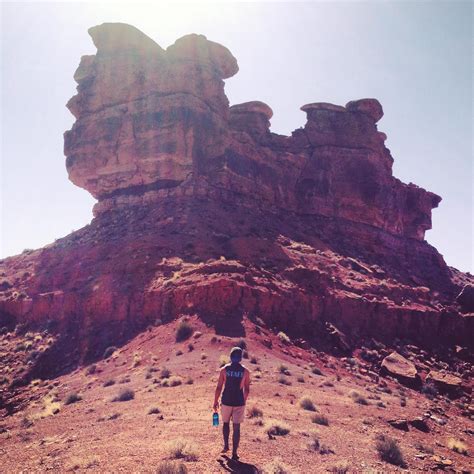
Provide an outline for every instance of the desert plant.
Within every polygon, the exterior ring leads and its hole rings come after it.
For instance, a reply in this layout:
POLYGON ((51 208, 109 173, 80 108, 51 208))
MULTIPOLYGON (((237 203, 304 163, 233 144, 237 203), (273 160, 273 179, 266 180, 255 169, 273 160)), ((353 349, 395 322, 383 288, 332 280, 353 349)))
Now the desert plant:
POLYGON ((158 414, 160 413, 160 409, 158 407, 154 406, 150 407, 149 407, 147 411, 147 414, 151 415, 152 414, 158 414))
POLYGON ((134 368, 140 365, 141 363, 142 358, 139 353, 135 352, 133 358, 132 367, 134 368))
POLYGON ((113 355, 117 350, 117 347, 113 346, 109 346, 104 352, 103 359, 107 359, 113 355))
POLYGON ((201 360, 203 360, 207 359, 207 354, 205 353, 201 353, 201 360))
POLYGON ((308 443, 308 448, 312 451, 320 452, 319 451, 321 446, 320 441, 317 435, 318 434, 312 433, 310 436, 310 440, 308 443))
POLYGON ((92 364, 87 368, 86 373, 88 375, 92 375, 96 373, 97 368, 96 364, 92 364))
POLYGON ((426 395, 426 397, 430 399, 434 399, 439 394, 438 390, 434 384, 430 383, 425 383, 427 384, 424 384, 421 390, 422 393, 426 395))
POLYGON ((130 389, 123 389, 111 400, 114 402, 122 402, 129 401, 133 399, 134 399, 135 395, 134 391, 130 389))
POLYGON ((324 415, 320 414, 316 414, 311 419, 313 423, 325 426, 327 426, 329 425, 329 421, 327 417, 324 415))
POLYGON ((313 367, 312 369, 312 373, 316 375, 322 376, 323 375, 322 371, 318 368, 317 367, 313 367))
POLYGON ((313 402, 310 397, 306 396, 300 399, 300 404, 301 408, 302 408, 309 411, 316 411, 316 408, 313 402))
POLYGON ((157 469, 156 474, 187 474, 188 470, 186 466, 183 462, 175 463, 177 462, 166 461, 164 461, 159 464, 157 469))
POLYGON ((396 440, 385 435, 381 434, 377 437, 376 444, 376 448, 381 459, 386 462, 399 466, 404 467, 406 466, 406 464, 401 451, 396 440))
POLYGON ((238 342, 237 341, 236 346, 241 348, 242 350, 246 350, 247 348, 247 344, 244 338, 240 338, 238 342))
POLYGON ((188 351, 191 352, 194 350, 194 345, 191 343, 189 343, 188 346, 188 351))
POLYGON ((109 379, 107 380, 103 383, 103 387, 106 387, 111 386, 115 384, 115 380, 113 379, 109 379))
POLYGON ((229 359, 228 356, 224 355, 221 355, 219 359, 219 366, 222 367, 228 364, 229 363, 229 359))
POLYGON ((182 384, 182 378, 178 376, 172 376, 168 379, 168 383, 170 387, 173 387, 178 386, 182 384))
POLYGON ((82 398, 77 392, 70 392, 66 397, 64 401, 64 405, 67 405, 75 403, 83 399, 82 398))
POLYGON ((280 331, 277 335, 277 336, 283 344, 289 345, 291 342, 291 341, 287 334, 282 331, 280 331))
POLYGON ((169 369, 165 368, 164 367, 161 371, 160 378, 165 379, 165 378, 169 378, 171 374, 171 371, 169 369))
POLYGON ((350 394, 350 395, 354 402, 359 404, 362 405, 367 405, 369 404, 365 397, 362 396, 362 395, 355 391, 351 391, 350 394))
POLYGON ((303 376, 298 376, 297 379, 298 382, 301 383, 305 383, 305 380, 303 376))
POLYGON ((187 378, 185 383, 188 385, 192 385, 194 382, 194 380, 190 377, 187 378))
POLYGON ((280 364, 278 368, 278 370, 281 374, 288 375, 288 376, 292 374, 291 373, 288 368, 285 364, 280 364))
POLYGON ((290 468, 277 458, 273 460, 269 463, 264 466, 264 474, 291 474, 291 472, 290 468))
POLYGON ((268 420, 266 424, 266 433, 269 435, 278 436, 282 436, 286 435, 290 432, 290 428, 289 425, 282 421, 276 420, 268 420))
POLYGON ((250 363, 255 364, 259 363, 258 362, 257 358, 254 356, 253 355, 250 359, 250 363))
POLYGON ((169 441, 166 446, 166 449, 170 458, 175 459, 183 459, 187 461, 194 461, 198 459, 198 451, 196 445, 192 442, 183 438, 177 438, 177 439, 169 441))
POLYGON ((291 381, 286 377, 287 376, 281 375, 278 380, 279 383, 285 385, 291 385, 291 381))
POLYGON ((249 410, 248 415, 251 418, 263 417, 263 411, 259 408, 255 406, 251 406, 253 407, 249 410))
POLYGON ((194 331, 192 326, 186 321, 181 321, 176 331, 176 336, 175 338, 176 342, 181 342, 191 337, 194 331))
POLYGON ((450 449, 460 454, 467 455, 468 453, 468 449, 466 445, 466 444, 459 440, 457 439, 451 438, 448 440, 447 447, 450 449))
POLYGON ((346 464, 339 464, 337 465, 332 467, 328 470, 333 474, 347 474, 349 471, 349 466, 346 464))

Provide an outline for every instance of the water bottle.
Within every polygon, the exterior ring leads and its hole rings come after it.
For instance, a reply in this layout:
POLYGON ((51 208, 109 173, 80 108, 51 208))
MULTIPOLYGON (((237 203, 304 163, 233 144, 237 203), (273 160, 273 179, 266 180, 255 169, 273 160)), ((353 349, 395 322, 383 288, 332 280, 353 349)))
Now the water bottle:
POLYGON ((213 426, 218 426, 219 424, 219 416, 217 412, 214 412, 213 415, 213 426))

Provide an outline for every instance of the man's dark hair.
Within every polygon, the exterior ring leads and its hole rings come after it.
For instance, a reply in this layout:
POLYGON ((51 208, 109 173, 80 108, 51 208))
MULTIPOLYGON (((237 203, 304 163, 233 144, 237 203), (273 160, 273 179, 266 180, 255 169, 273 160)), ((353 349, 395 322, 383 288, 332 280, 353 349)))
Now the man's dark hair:
POLYGON ((230 352, 230 356, 231 360, 234 359, 238 359, 238 361, 242 360, 243 352, 241 348, 239 347, 233 347, 230 352))

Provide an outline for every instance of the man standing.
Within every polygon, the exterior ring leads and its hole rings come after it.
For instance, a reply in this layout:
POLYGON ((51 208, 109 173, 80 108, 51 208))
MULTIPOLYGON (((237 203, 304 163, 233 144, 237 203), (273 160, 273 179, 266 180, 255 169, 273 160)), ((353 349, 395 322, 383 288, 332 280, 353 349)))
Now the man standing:
POLYGON ((223 424, 223 429, 224 447, 222 451, 224 453, 229 450, 230 420, 232 417, 233 431, 233 450, 232 459, 237 461, 239 457, 237 453, 240 439, 240 424, 243 422, 245 413, 245 404, 249 394, 250 382, 250 371, 240 364, 242 358, 243 352, 240 347, 233 347, 230 353, 231 363, 226 365, 221 369, 215 393, 213 410, 217 411, 219 406, 219 398, 224 385, 221 403, 221 413, 223 424))

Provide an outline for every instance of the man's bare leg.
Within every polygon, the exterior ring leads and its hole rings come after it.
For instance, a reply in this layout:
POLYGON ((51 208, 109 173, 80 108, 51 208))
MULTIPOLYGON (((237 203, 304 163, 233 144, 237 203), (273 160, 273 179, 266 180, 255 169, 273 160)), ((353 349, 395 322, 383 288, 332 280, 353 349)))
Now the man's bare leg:
POLYGON ((233 421, 233 440, 232 438, 233 444, 233 450, 232 459, 236 460, 239 459, 237 452, 240 440, 240 424, 238 423, 234 423, 233 421))
POLYGON ((230 426, 230 422, 224 422, 223 425, 223 429, 224 447, 222 451, 223 452, 227 452, 229 449, 229 442, 230 426))

